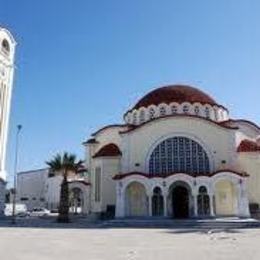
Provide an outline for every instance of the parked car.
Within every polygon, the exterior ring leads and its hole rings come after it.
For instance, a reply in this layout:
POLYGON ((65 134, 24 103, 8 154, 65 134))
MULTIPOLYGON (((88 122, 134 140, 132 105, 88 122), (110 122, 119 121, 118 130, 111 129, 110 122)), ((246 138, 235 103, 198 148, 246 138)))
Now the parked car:
MULTIPOLYGON (((15 204, 15 215, 21 217, 25 217, 29 215, 28 211, 27 210, 27 206, 25 204, 21 204, 17 203, 19 204, 15 204)), ((5 210, 4 212, 6 216, 12 216, 13 210, 13 204, 9 203, 10 204, 5 204, 5 210)))
POLYGON ((33 209, 30 214, 30 216, 36 217, 40 217, 47 216, 51 213, 50 212, 48 209, 44 208, 33 208, 33 209))

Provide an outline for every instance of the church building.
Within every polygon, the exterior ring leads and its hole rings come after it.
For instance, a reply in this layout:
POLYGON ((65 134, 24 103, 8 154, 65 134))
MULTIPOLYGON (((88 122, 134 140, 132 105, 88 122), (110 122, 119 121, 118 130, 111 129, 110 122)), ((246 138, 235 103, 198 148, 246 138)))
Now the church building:
POLYGON ((86 193, 85 212, 98 215, 108 212, 114 212, 116 217, 139 217, 154 216, 182 218, 228 216, 249 217, 251 204, 257 207, 260 203, 260 128, 254 123, 247 120, 230 118, 228 109, 219 103, 213 98, 199 89, 184 85, 168 85, 153 90, 142 98, 124 114, 124 124, 106 126, 94 133, 90 139, 84 142, 88 172, 87 185, 82 185, 82 192, 86 193))

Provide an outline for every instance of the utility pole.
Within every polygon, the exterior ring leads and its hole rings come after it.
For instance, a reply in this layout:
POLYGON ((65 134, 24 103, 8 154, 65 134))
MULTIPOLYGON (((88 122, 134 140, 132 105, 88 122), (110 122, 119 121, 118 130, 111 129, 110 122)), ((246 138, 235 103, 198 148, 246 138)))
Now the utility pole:
POLYGON ((18 162, 19 144, 19 138, 22 127, 22 125, 17 125, 16 139, 15 148, 14 168, 13 184, 14 188, 13 189, 14 191, 12 205, 12 224, 15 224, 16 222, 16 201, 17 183, 17 170, 18 162))

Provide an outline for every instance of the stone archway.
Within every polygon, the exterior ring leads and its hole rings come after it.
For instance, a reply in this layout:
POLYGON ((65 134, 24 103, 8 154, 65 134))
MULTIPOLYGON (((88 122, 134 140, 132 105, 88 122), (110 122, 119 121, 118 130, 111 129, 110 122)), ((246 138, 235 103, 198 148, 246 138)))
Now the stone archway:
POLYGON ((70 190, 69 197, 70 211, 71 213, 76 214, 81 214, 83 213, 84 201, 84 197, 83 192, 80 188, 76 187, 75 187, 71 189, 70 190))
POLYGON ((73 181, 69 182, 69 195, 70 211, 71 213, 82 214, 88 214, 89 212, 89 187, 88 183, 83 182, 79 181, 73 181))
POLYGON ((172 202, 173 214, 174 218, 188 218, 189 216, 189 196, 187 188, 183 186, 176 186, 172 191, 172 202))
POLYGON ((237 215, 237 204, 238 202, 237 193, 236 189, 234 185, 230 180, 222 179, 215 183, 215 200, 216 214, 222 216, 230 216, 237 215))
POLYGON ((192 198, 191 189, 187 183, 181 181, 177 181, 170 186, 168 201, 169 201, 169 206, 170 212, 173 218, 189 218, 192 214, 191 215, 192 205, 192 198))
POLYGON ((138 182, 131 182, 127 187, 125 191, 126 205, 126 210, 125 215, 129 217, 135 217, 148 216, 148 200, 145 187, 144 185, 138 182))

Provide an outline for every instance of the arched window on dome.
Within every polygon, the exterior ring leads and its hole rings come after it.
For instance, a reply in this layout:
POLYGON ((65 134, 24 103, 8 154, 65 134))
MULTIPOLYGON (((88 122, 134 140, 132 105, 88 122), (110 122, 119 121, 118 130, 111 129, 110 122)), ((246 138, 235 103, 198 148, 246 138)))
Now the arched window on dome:
POLYGON ((10 47, 9 43, 5 38, 2 42, 2 49, 5 53, 9 53, 10 51, 10 47))
POLYGON ((142 110, 141 109, 139 117, 139 121, 140 123, 144 123, 145 121, 145 112, 146 111, 142 110))
POLYGON ((163 105, 161 108, 160 106, 159 113, 160 111, 160 116, 165 116, 166 114, 166 109, 163 105))
POLYGON ((205 110, 205 117, 208 119, 210 119, 210 111, 208 107, 206 107, 205 110))
POLYGON ((189 106, 188 105, 184 105, 183 108, 183 113, 187 114, 189 111, 189 106))
POLYGON ((153 151, 149 159, 149 173, 153 175, 160 174, 166 175, 172 173, 180 173, 197 174, 201 173, 205 174, 210 172, 210 165, 208 156, 206 152, 200 144, 189 138, 179 136, 181 137, 175 137, 169 138, 160 143, 153 151))
POLYGON ((135 126, 137 123, 137 113, 135 111, 133 114, 133 122, 132 122, 135 126))
POLYGON ((199 116, 200 112, 200 110, 199 106, 195 106, 194 110, 195 114, 195 115, 199 116))
POLYGON ((214 112, 215 116, 215 120, 218 121, 219 120, 218 115, 218 111, 215 107, 214 112))
POLYGON ((178 108, 176 105, 172 105, 171 108, 171 113, 173 114, 177 114, 178 108))
POLYGON ((152 119, 155 117, 155 112, 154 108, 150 108, 149 111, 149 118, 152 119))

